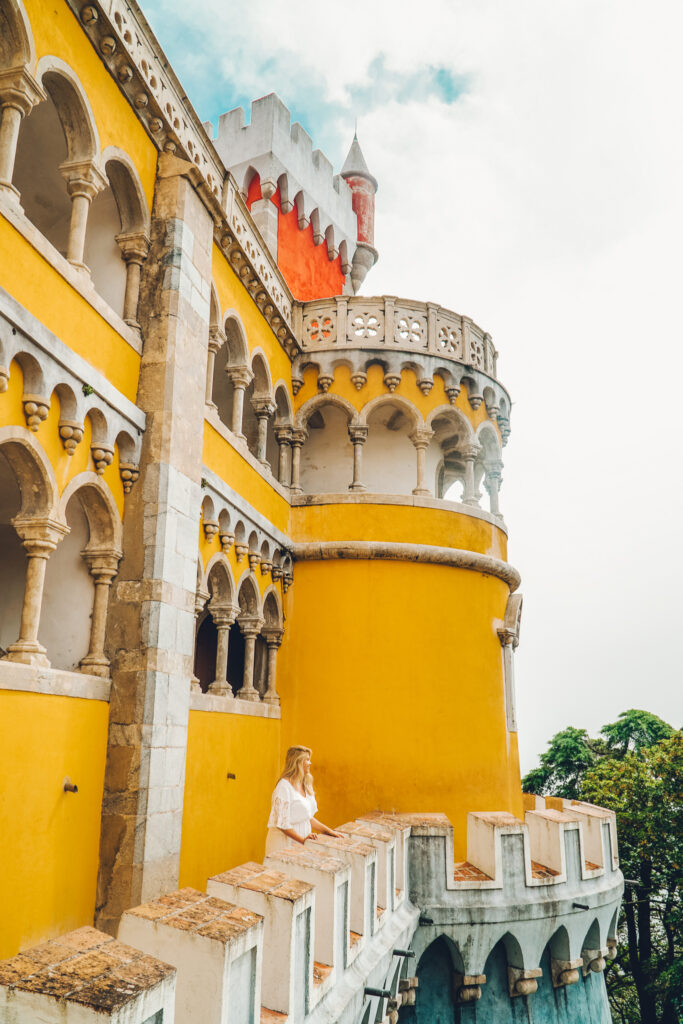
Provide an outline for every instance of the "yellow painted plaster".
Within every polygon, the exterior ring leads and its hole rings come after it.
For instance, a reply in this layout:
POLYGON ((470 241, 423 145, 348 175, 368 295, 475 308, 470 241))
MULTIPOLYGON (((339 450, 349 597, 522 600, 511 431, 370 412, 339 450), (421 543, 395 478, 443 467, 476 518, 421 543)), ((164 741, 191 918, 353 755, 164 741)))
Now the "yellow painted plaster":
POLYGON ((258 471, 253 468, 241 454, 218 433, 212 425, 205 421, 204 426, 203 451, 203 463, 225 481, 256 509, 262 513, 271 523, 284 532, 287 528, 289 510, 289 502, 278 493, 258 471))
MULTIPOLYGON (((200 521, 198 540, 200 555, 204 570, 212 557, 222 551, 219 534, 215 535, 210 542, 205 536, 202 523, 200 521)), ((250 573, 249 561, 246 555, 238 562, 234 544, 233 544, 226 556, 231 570, 236 592, 239 588, 242 578, 250 573)), ((254 575, 258 584, 260 594, 263 596, 266 590, 273 582, 270 573, 262 574, 259 568, 254 575)), ((277 585, 281 595, 281 585, 277 585)))
POLYGON ((0 251, 3 255, 2 264, 2 286, 26 309, 68 346, 106 376, 109 381, 132 402, 136 400, 140 362, 140 356, 131 346, 31 245, 10 223, 0 216, 0 251))
POLYGON ((290 522, 290 536, 297 542, 357 540, 415 543, 466 549, 505 560, 507 556, 507 539, 503 530, 481 519, 456 511, 396 505, 350 503, 292 507, 290 522))
POLYGON ((5 958, 59 934, 93 922, 95 905, 101 811, 108 724, 108 706, 106 702, 2 690, 0 694, 0 837, 0 958, 5 958), (67 774, 78 787, 78 794, 64 793, 63 783, 67 774))
POLYGON ((208 877, 249 860, 262 861, 272 791, 280 771, 280 720, 191 710, 189 716, 184 805, 180 865, 180 886, 190 885, 204 891, 208 877), (237 776, 234 780, 227 779, 228 772, 237 776))
POLYGON ((469 810, 506 810, 519 815, 522 811, 516 743, 511 744, 505 720, 501 646, 495 630, 503 617, 509 589, 501 580, 468 571, 424 564, 365 561, 299 562, 287 603, 288 621, 279 658, 278 687, 282 701, 283 749, 292 742, 312 746, 321 820, 338 824, 374 808, 407 812, 446 812, 455 826, 456 857, 466 857, 466 815, 469 810))

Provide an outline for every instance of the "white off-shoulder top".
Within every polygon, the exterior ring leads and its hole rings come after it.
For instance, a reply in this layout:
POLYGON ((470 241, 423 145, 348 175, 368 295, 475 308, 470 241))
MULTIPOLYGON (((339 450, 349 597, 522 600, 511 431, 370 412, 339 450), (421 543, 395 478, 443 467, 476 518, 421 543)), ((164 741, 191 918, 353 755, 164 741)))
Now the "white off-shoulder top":
POLYGON ((287 779, 279 779, 272 796, 266 844, 266 854, 289 846, 294 847, 299 845, 280 830, 287 829, 294 831, 303 838, 310 834, 310 822, 317 810, 317 803, 314 795, 302 796, 287 779))

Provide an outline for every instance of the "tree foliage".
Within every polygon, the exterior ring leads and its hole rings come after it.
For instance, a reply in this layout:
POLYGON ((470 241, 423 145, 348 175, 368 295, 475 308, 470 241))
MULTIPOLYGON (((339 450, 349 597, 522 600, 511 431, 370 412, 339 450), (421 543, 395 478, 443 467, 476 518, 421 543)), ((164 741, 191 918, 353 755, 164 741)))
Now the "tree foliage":
POLYGON ((616 722, 604 726, 598 739, 591 739, 585 730, 570 727, 555 735, 540 760, 540 766, 529 773, 522 782, 527 792, 584 800, 614 809, 617 817, 620 863, 628 883, 620 923, 620 952, 608 967, 606 978, 614 1018, 624 1024, 679 1024, 683 1009, 683 734, 648 712, 633 709, 622 713, 616 722))

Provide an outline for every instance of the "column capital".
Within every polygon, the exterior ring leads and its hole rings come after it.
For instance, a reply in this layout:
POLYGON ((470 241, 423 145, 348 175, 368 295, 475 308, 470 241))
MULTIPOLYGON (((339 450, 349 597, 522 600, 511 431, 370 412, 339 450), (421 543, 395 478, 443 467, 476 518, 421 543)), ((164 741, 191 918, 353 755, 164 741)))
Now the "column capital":
POLYGON ((499 460, 494 460, 485 462, 484 467, 487 477, 492 477, 497 478, 500 482, 503 466, 503 462, 499 460))
POLYGON ((246 366, 237 366, 233 367, 226 367, 226 373, 235 388, 246 389, 253 379, 253 372, 246 366))
POLYGON ((284 630, 280 627, 266 627, 262 630, 262 634, 269 648, 279 648, 282 642, 284 630))
POLYGON ((497 634, 502 647, 512 646, 514 650, 518 646, 519 638, 517 631, 509 628, 510 627, 503 627, 497 630, 497 634))
POLYGON ((211 600, 208 605, 208 609, 217 628, 225 628, 230 626, 234 623, 239 612, 239 609, 231 605, 213 605, 211 600))
POLYGON ((354 424, 349 424, 348 429, 348 434, 352 444, 364 444, 367 439, 369 430, 368 425, 354 424))
POLYGON ((264 620, 258 616, 250 615, 240 615, 237 620, 244 638, 255 638, 260 634, 264 624, 264 620))
POLYGON ((291 426, 287 425, 277 426, 274 429, 275 436, 278 444, 290 444, 292 440, 292 436, 293 432, 291 426))
POLYGON ((61 164, 59 168, 66 183, 68 193, 73 198, 77 196, 85 196, 90 202, 97 193, 103 190, 108 184, 107 178, 100 170, 92 159, 76 161, 67 161, 61 164))
POLYGON ((225 333, 219 325, 209 325, 209 330, 208 345, 209 349, 216 355, 227 339, 225 333))
POLYGON ((480 444, 473 442, 462 447, 462 455, 465 461, 474 462, 482 449, 480 444))
POLYGON ((51 552, 55 550, 61 539, 69 533, 70 529, 66 523, 49 516, 39 517, 25 517, 20 514, 10 520, 20 538, 26 551, 30 555, 47 558, 51 552))
POLYGON ((15 67, 0 71, 0 108, 11 106, 19 110, 24 117, 30 113, 34 106, 46 99, 46 94, 42 87, 33 77, 25 67, 15 67))
POLYGON ((91 574, 96 581, 109 584, 117 573, 120 561, 122 557, 122 551, 115 548, 86 548, 80 553, 86 563, 91 574))
POLYGON ((416 449, 425 448, 428 446, 434 435, 434 431, 430 428, 424 427, 417 427, 410 436, 410 439, 413 445, 416 449))
POLYGON ((146 232, 141 231, 139 232, 132 232, 120 233, 115 236, 115 239, 121 249, 122 257, 126 264, 131 263, 135 263, 142 264, 148 256, 150 244, 150 238, 146 232))
POLYGON ((254 396, 251 401, 251 404, 257 419, 267 419, 271 417, 275 411, 275 404, 269 396, 254 396))
POLYGON ((292 428, 291 445, 295 447, 302 447, 308 437, 308 431, 302 427, 292 428))

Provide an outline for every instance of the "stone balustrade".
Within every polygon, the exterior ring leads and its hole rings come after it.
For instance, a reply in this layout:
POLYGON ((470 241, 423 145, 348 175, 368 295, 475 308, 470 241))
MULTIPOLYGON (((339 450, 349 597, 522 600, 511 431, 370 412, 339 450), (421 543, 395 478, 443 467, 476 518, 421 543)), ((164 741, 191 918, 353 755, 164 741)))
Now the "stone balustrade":
POLYGON ((435 304, 401 299, 389 296, 367 298, 339 296, 335 298, 307 302, 301 307, 300 343, 304 354, 333 350, 340 352, 350 349, 366 349, 410 353, 416 358, 428 356, 457 363, 495 378, 497 353, 491 337, 470 319, 435 304))

